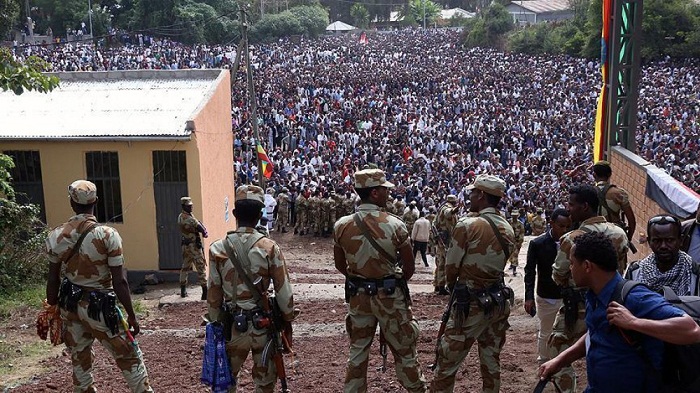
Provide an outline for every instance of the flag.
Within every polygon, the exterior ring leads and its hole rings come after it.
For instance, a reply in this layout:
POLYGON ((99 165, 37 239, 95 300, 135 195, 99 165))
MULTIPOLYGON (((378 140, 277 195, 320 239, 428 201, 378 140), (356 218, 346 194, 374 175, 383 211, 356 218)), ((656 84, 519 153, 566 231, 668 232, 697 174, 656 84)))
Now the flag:
POLYGON ((360 36, 359 39, 359 43, 362 44, 367 44, 368 42, 367 36, 365 32, 363 31, 360 36))
POLYGON ((273 165, 271 161, 267 155, 261 144, 257 143, 257 153, 258 157, 261 162, 261 168, 258 170, 262 170, 263 176, 268 179, 271 178, 274 169, 273 165))
POLYGON ((610 35, 612 20, 612 8, 613 0, 603 0, 602 7, 602 24, 601 47, 601 74, 603 83, 598 101, 596 113, 594 140, 594 162, 602 160, 607 143, 608 135, 607 113, 608 101, 608 89, 609 91, 608 79, 610 55, 609 53, 610 35))

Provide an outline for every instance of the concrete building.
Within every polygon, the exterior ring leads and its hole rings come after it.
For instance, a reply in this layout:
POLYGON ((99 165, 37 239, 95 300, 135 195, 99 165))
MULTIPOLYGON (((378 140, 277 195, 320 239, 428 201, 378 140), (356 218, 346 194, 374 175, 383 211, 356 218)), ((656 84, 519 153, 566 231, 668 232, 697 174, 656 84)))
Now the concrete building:
POLYGON ((213 239, 223 237, 233 224, 231 212, 234 200, 233 137, 231 129, 231 96, 229 72, 224 70, 183 70, 179 71, 127 71, 59 73, 60 86, 48 95, 29 91, 17 96, 10 92, 0 93, 0 106, 3 116, 0 132, 0 151, 13 157, 17 165, 13 172, 14 187, 26 200, 41 206, 43 217, 50 228, 59 225, 73 214, 67 199, 67 185, 78 178, 92 180, 98 187, 98 220, 117 229, 123 238, 126 267, 132 272, 160 271, 167 277, 166 271, 179 269, 181 264, 180 236, 177 224, 181 196, 190 195, 195 205, 194 214, 207 226, 210 236, 205 240, 205 250, 213 239))
POLYGON ((506 10, 512 15, 514 23, 522 25, 563 20, 574 18, 574 13, 569 4, 568 0, 523 0, 521 1, 513 1, 506 6, 506 10))

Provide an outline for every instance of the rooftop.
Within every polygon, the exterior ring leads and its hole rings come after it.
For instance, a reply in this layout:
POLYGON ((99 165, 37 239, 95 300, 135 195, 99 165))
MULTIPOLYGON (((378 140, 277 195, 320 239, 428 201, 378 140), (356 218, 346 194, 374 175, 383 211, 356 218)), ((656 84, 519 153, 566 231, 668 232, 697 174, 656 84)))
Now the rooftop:
POLYGON ((0 139, 22 139, 31 140, 58 139, 79 140, 101 138, 138 139, 189 139, 192 131, 188 123, 213 93, 220 80, 227 71, 223 70, 140 70, 134 71, 81 72, 55 73, 61 81, 59 87, 50 93, 26 92, 18 96, 10 91, 0 93, 0 106, 3 110, 3 125, 0 129, 0 139))
POLYGON ((535 13, 539 13, 559 11, 567 10, 571 8, 568 0, 523 0, 521 1, 512 1, 510 5, 515 5, 521 7, 526 10, 531 11, 535 13))

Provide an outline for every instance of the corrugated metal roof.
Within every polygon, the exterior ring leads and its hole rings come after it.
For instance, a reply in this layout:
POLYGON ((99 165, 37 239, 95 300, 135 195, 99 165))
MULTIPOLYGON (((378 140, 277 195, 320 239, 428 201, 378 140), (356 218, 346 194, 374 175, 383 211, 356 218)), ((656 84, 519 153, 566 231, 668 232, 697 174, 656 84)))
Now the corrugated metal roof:
POLYGON ((61 80, 60 87, 49 93, 26 92, 18 97, 11 92, 0 92, 0 106, 2 113, 0 139, 90 139, 97 138, 144 139, 181 139, 190 137, 191 131, 186 126, 198 109, 211 96, 224 70, 181 70, 177 71, 125 71, 66 73, 55 73, 61 80))
POLYGON ((520 6, 525 9, 533 12, 538 13, 561 11, 570 10, 569 0, 525 0, 523 1, 512 1, 511 4, 515 5, 520 6))

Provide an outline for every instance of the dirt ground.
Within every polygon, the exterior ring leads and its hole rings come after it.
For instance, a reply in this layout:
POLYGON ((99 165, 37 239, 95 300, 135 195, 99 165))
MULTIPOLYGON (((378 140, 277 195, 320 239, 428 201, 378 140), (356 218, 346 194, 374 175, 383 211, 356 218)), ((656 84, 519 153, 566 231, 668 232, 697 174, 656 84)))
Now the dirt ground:
MULTIPOLYGON (((345 304, 340 293, 343 281, 332 265, 332 240, 272 233, 279 242, 286 258, 292 281, 295 285, 295 302, 302 312, 295 324, 294 341, 295 355, 285 357, 290 389, 295 392, 329 393, 341 391, 348 351, 348 340, 344 331, 345 304)), ((194 299, 199 297, 193 288, 187 302, 166 302, 166 298, 176 298, 177 287, 170 285, 151 286, 146 294, 136 296, 146 309, 140 317, 142 333, 138 338, 152 384, 157 392, 204 392, 209 391, 199 382, 201 367, 204 328, 200 326, 201 317, 206 311, 205 303, 194 299)), ((522 310, 522 269, 518 276, 510 282, 516 290, 516 304, 511 313, 507 342, 501 355, 502 377, 501 392, 531 392, 536 384, 536 320, 522 310)), ((0 375, 0 388, 5 392, 72 392, 70 358, 63 349, 37 344, 40 353, 17 359, 10 375, 0 375)), ((432 374, 428 367, 434 360, 434 345, 441 315, 448 298, 430 293, 432 268, 425 268, 419 260, 411 286, 416 288, 413 309, 421 329, 417 352, 426 378, 430 382, 432 374)), ((2 325, 2 341, 9 344, 30 341, 39 343, 34 327, 36 309, 28 308, 17 313, 2 325)), ((94 348, 95 356, 94 373, 99 392, 126 392, 126 386, 108 354, 98 343, 94 348)), ((382 361, 376 339, 370 356, 368 376, 369 392, 402 392, 394 373, 392 355, 388 359, 386 372, 376 371, 382 361)), ((457 375, 455 392, 479 392, 481 387, 477 351, 474 347, 457 375)), ((250 392, 254 390, 250 373, 252 363, 249 359, 238 379, 239 392, 250 392)), ((579 360, 575 367, 580 378, 579 391, 585 387, 585 364, 579 360)), ((520 255, 522 268, 526 249, 525 245, 520 255)))

